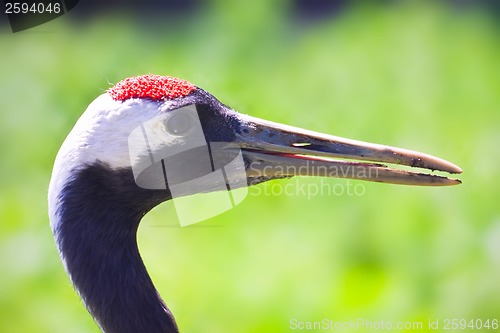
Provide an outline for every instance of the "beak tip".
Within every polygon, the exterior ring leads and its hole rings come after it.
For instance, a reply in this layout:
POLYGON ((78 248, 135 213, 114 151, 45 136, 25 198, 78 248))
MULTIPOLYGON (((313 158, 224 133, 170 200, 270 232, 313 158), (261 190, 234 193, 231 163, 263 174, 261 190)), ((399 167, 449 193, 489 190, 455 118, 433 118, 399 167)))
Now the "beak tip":
POLYGON ((448 166, 447 170, 443 170, 453 174, 460 174, 464 171, 461 168, 454 164, 450 163, 449 164, 449 168, 448 166))
POLYGON ((461 174, 463 171, 460 167, 456 166, 456 171, 453 173, 461 174))
POLYGON ((438 163, 432 163, 435 165, 428 165, 423 168, 431 169, 448 172, 448 173, 455 174, 460 174, 464 171, 461 168, 454 164, 445 160, 437 158, 431 157, 433 159, 438 163))
POLYGON ((441 179, 440 183, 439 181, 440 185, 449 186, 453 186, 462 184, 462 182, 460 179, 444 177, 440 176, 436 176, 441 179))

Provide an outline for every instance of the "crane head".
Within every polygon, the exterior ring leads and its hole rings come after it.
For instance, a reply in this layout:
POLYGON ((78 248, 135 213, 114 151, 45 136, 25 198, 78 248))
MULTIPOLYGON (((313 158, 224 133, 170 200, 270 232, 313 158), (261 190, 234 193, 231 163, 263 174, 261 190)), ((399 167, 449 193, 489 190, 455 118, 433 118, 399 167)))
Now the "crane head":
POLYGON ((418 152, 327 135, 264 120, 239 113, 220 102, 208 92, 184 80, 154 75, 144 75, 123 80, 94 100, 77 122, 57 154, 49 189, 49 212, 52 229, 65 267, 90 312, 105 332, 178 332, 174 318, 158 295, 140 257, 135 236, 140 221, 149 210, 163 201, 200 192, 211 192, 253 185, 273 179, 300 176, 338 177, 397 184, 438 186, 460 184, 459 180, 440 175, 386 166, 391 164, 460 174, 461 168, 442 159, 418 152), (218 173, 224 177, 214 177, 218 173))
MULTIPOLYGON (((463 172, 458 166, 437 157, 409 150, 353 140, 315 132, 260 119, 239 113, 218 101, 213 95, 186 81, 176 78, 149 74, 125 79, 109 89, 92 103, 77 123, 60 151, 65 170, 73 169, 99 161, 114 169, 121 168, 133 168, 136 184, 144 188, 159 189, 200 178, 231 163, 240 157, 242 162, 229 169, 226 181, 230 182, 233 188, 251 185, 273 179, 297 176, 313 176, 347 178, 378 182, 411 185, 438 186, 460 184, 459 180, 427 172, 393 168, 386 164, 402 165, 422 169, 443 171, 454 174, 463 172)), ((222 185, 209 178, 203 186, 186 187, 180 195, 216 191, 222 185)))

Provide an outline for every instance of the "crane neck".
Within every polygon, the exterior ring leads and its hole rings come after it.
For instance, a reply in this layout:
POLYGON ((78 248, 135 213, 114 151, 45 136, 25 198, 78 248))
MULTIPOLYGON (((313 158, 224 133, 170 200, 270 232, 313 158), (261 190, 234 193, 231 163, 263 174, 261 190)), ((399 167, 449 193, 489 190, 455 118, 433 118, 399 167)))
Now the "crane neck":
POLYGON ((156 290, 139 254, 136 237, 137 230, 141 219, 148 211, 161 202, 169 199, 169 191, 155 191, 140 189, 135 185, 131 169, 112 170, 105 164, 97 163, 79 170, 58 194, 58 202, 56 210, 57 222, 52 225, 58 247, 72 281, 87 307, 104 333, 168 333, 179 332, 175 320, 156 290))

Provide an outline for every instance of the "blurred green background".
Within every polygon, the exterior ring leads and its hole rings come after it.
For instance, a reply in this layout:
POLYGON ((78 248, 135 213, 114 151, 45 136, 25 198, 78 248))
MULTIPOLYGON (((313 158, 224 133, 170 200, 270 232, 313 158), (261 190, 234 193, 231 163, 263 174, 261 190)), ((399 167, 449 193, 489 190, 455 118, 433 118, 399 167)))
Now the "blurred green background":
POLYGON ((434 2, 398 2, 383 5, 361 2, 346 4, 314 20, 287 1, 258 1, 248 2, 210 1, 191 13, 151 17, 130 13, 94 15, 77 18, 78 6, 70 14, 33 29, 14 34, 4 26, 0 36, 0 154, 0 332, 100 332, 71 286, 60 262, 49 227, 46 198, 53 160, 63 140, 87 105, 112 84, 128 76, 151 73, 181 77, 213 93, 218 99, 244 113, 326 133, 417 150, 448 159, 464 169, 461 186, 442 188, 422 188, 330 179, 299 178, 272 182, 249 189, 249 196, 237 207, 204 223, 180 229, 171 202, 158 207, 143 220, 138 237, 142 256, 157 287, 174 314, 182 332, 293 332, 290 321, 349 321, 422 322, 424 327, 404 330, 408 332, 428 331, 427 321, 439 319, 442 327, 446 318, 500 319, 500 155, 500 17, 484 6, 459 6, 434 2), (303 194, 300 186, 336 188, 336 193, 303 194), (347 194, 348 187, 359 192, 347 194))

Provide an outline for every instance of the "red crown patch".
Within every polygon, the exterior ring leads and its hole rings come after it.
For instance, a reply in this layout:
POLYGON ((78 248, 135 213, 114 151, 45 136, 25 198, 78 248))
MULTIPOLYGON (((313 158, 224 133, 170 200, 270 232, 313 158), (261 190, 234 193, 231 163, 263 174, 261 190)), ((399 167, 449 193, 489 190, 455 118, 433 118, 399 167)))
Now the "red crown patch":
POLYGON ((186 96, 196 89, 197 87, 187 81, 173 77, 148 74, 140 76, 127 78, 119 82, 113 87, 107 90, 107 92, 114 100, 121 101, 131 98, 148 98, 154 100, 158 100, 173 99, 186 96))

